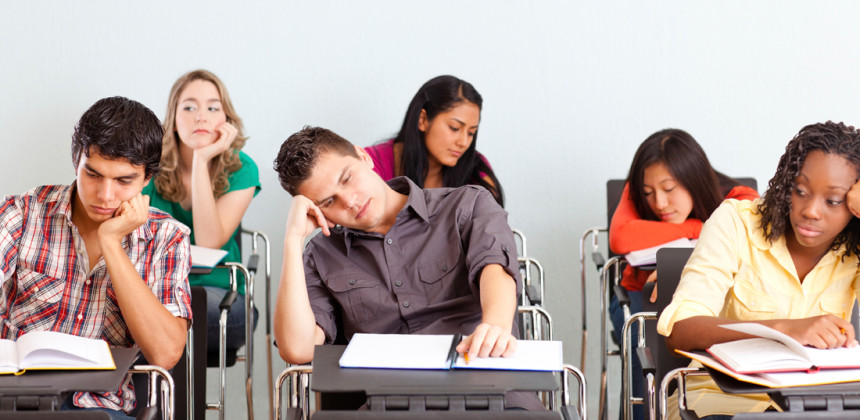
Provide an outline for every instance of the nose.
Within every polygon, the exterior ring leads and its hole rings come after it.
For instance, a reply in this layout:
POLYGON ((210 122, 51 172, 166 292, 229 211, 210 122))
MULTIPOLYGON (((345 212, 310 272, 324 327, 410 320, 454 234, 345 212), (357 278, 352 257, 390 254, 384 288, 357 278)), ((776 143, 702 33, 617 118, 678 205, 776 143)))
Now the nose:
POLYGON ((668 198, 666 193, 662 191, 658 190, 654 192, 655 202, 655 207, 660 210, 665 209, 668 204, 668 198))
POLYGON ((807 200, 803 205, 801 210, 801 214, 804 218, 811 219, 820 219, 820 204, 818 200, 807 200))
POLYGON ((115 194, 113 184, 110 180, 104 180, 99 186, 97 194, 97 198, 104 203, 113 201, 115 194))
POLYGON ((463 131, 462 129, 460 134, 457 138, 456 145, 459 147, 465 148, 468 147, 469 143, 469 136, 468 132, 464 129, 463 131))

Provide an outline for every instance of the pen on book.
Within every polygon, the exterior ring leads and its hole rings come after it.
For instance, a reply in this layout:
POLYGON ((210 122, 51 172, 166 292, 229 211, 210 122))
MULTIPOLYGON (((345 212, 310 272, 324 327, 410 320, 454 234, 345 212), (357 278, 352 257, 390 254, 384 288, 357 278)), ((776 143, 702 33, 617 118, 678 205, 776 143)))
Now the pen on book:
POLYGON ((462 336, 460 333, 454 335, 452 339, 452 343, 446 360, 449 364, 449 368, 454 366, 456 359, 457 352, 456 349, 457 345, 461 342, 462 336))
MULTIPOLYGON (((842 320, 846 320, 846 314, 844 311, 842 314, 842 320)), ((845 335, 845 330, 844 328, 840 328, 840 330, 841 334, 845 335)))
POLYGON ((464 359, 466 364, 468 365, 469 363, 469 354, 467 350, 464 354, 464 359))

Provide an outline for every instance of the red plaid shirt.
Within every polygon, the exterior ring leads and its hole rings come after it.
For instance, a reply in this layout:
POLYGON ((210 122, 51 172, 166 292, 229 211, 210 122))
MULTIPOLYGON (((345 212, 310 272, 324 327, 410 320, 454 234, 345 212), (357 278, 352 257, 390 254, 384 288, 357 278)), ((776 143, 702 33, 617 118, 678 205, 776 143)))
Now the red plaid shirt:
MULTIPOLYGON (((108 341, 111 346, 132 347, 134 342, 122 317, 104 260, 100 259, 94 268, 89 266, 84 242, 71 220, 71 202, 74 186, 41 186, 21 195, 9 195, 0 204, 0 334, 0 338, 16 338, 30 331, 48 330, 108 341)), ((150 208, 148 221, 123 239, 122 245, 136 269, 156 297, 175 316, 191 319, 190 293, 187 278, 190 268, 189 229, 158 209, 150 208)), ((129 412, 135 405, 134 391, 128 374, 118 391, 99 394, 91 393, 77 393, 74 398, 75 405, 85 407, 100 407, 129 412)))

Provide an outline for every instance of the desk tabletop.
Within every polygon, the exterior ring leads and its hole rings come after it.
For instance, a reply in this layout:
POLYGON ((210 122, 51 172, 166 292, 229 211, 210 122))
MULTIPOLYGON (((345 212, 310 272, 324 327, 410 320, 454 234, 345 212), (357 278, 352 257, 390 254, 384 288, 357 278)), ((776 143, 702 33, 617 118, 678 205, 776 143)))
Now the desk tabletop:
POLYGON ((55 396, 73 391, 96 392, 116 391, 139 353, 138 348, 126 348, 112 347, 111 351, 116 365, 116 370, 57 370, 29 371, 21 375, 0 375, 0 395, 5 396, 55 396))
POLYGON ((346 347, 342 345, 322 345, 315 348, 311 389, 317 392, 364 392, 368 395, 446 395, 503 394, 507 391, 527 391, 556 390, 559 386, 555 375, 551 372, 455 369, 451 370, 366 369, 362 368, 340 368, 339 363, 340 357, 346 347))

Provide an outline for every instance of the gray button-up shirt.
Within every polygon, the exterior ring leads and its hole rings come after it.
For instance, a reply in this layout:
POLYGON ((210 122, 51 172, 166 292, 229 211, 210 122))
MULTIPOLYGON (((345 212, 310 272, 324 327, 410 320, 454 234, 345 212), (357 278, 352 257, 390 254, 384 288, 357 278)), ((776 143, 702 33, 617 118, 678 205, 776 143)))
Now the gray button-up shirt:
POLYGON ((333 342, 341 325, 347 340, 356 332, 377 333, 470 334, 481 321, 479 282, 481 270, 488 264, 499 264, 516 280, 518 294, 521 287, 514 237, 507 221, 507 214, 484 188, 472 186, 458 188, 422 189, 404 176, 387 181, 393 189, 408 196, 407 203, 398 214, 395 223, 385 235, 338 227, 332 230, 331 236, 317 235, 307 245, 304 256, 306 281, 311 305, 318 325, 324 330, 327 344, 333 342))

